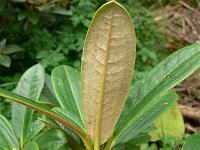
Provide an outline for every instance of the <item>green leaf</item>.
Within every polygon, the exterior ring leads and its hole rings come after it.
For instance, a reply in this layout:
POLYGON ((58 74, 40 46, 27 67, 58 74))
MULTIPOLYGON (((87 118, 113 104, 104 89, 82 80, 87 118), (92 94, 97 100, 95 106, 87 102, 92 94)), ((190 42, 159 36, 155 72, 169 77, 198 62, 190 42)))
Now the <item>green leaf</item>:
POLYGON ((41 147, 41 150, 73 150, 70 148, 69 147, 65 141, 51 141, 53 142, 49 142, 45 145, 41 147))
MULTIPOLYGON (((9 140, 8 142, 2 134, 2 132, 0 132, 0 150, 4 150, 9 148, 10 147, 9 144, 9 140)), ((0 131, 1 131, 1 130, 0 129, 0 131)))
POLYGON ((39 20, 39 16, 32 12, 30 12, 27 17, 30 22, 35 25, 37 24, 39 20))
POLYGON ((84 131, 83 132, 80 128, 76 128, 78 127, 69 121, 71 120, 67 120, 61 116, 60 116, 57 114, 52 110, 48 107, 46 107, 46 106, 29 99, 26 98, 14 93, 0 88, 0 97, 7 99, 9 99, 17 103, 21 104, 39 112, 46 115, 47 116, 62 124, 62 125, 67 127, 71 130, 73 131, 78 135, 79 135, 89 150, 90 148, 91 150, 91 143, 88 138, 84 131))
POLYGON ((18 21, 19 20, 20 21, 26 18, 28 14, 28 12, 26 11, 24 11, 17 14, 18 21))
POLYGON ((78 72, 74 69, 70 67, 62 65, 62 66, 57 67, 53 70, 51 78, 52 78, 52 82, 55 94, 56 94, 57 99, 59 102, 61 106, 61 107, 65 109, 66 116, 73 120, 73 116, 79 123, 77 124, 81 124, 81 128, 83 123, 83 122, 81 106, 80 95, 80 77, 79 72, 78 72))
MULTIPOLYGON (((1 142, 8 143, 4 145, 6 146, 10 146, 8 147, 6 147, 11 149, 14 148, 18 148, 19 146, 19 144, 16 136, 12 127, 8 121, 4 116, 0 114, 0 140, 4 140, 0 142, 1 144, 1 142)), ((2 144, 1 146, 3 146, 2 144)))
MULTIPOLYGON (((200 67, 200 43, 197 43, 186 47, 174 53, 168 57, 159 64, 141 81, 134 85, 134 89, 131 94, 132 96, 127 101, 125 107, 116 127, 114 135, 114 140, 116 143, 116 139, 124 139, 127 133, 132 132, 136 135, 138 134, 153 121, 160 115, 158 114, 166 101, 161 98, 165 93, 183 80, 187 77, 193 72, 200 67)), ((171 103, 170 101, 167 103, 171 103)))
POLYGON ((40 99, 40 101, 45 103, 50 104, 54 106, 58 106, 56 107, 60 106, 57 100, 56 101, 56 96, 54 92, 52 83, 51 78, 47 73, 45 76, 45 82, 44 86, 40 99))
MULTIPOLYGON (((115 142, 116 143, 123 143, 127 142, 136 137, 142 132, 146 130, 147 127, 151 125, 152 122, 150 122, 144 123, 144 121, 148 120, 148 121, 159 116, 164 112, 166 111, 173 106, 177 99, 177 95, 173 92, 170 92, 163 96, 164 97, 159 98, 159 103, 157 103, 156 107, 155 105, 150 108, 144 112, 145 114, 145 116, 143 116, 137 120, 137 122, 130 127, 129 132, 125 132, 123 135, 123 136, 117 138, 115 142)), ((130 105, 129 105, 130 107, 132 106, 130 105)))
POLYGON ((46 116, 41 117, 43 118, 38 118, 39 120, 40 121, 48 127, 51 128, 55 128, 60 129, 60 127, 56 122, 56 121, 46 116))
POLYGON ((4 9, 6 5, 5 0, 0 0, 0 12, 4 9))
POLYGON ((12 0, 15 2, 19 2, 20 3, 28 1, 26 0, 12 0))
POLYGON ((60 7, 54 7, 51 11, 51 12, 62 15, 66 15, 71 16, 72 14, 73 13, 69 10, 64 9, 60 7))
MULTIPOLYGON (((44 85, 44 71, 43 67, 39 64, 37 64, 32 67, 25 72, 18 83, 16 89, 15 88, 14 92, 22 96, 30 99, 36 101, 38 101, 43 87, 44 85)), ((19 104, 13 103, 12 104, 12 125, 16 133, 18 138, 21 138, 21 142, 23 143, 28 133, 29 133, 31 124, 33 120, 32 119, 33 112, 31 109, 27 109, 26 107, 19 104)))
POLYGON ((49 129, 44 132, 36 139, 35 140, 38 144, 40 147, 40 149, 42 149, 46 150, 51 148, 51 150, 56 150, 63 145, 67 143, 67 139, 64 133, 64 132, 61 131, 57 129, 49 129))
POLYGON ((38 144, 34 142, 29 142, 31 143, 26 144, 23 150, 40 150, 38 144))
MULTIPOLYGON (((136 146, 136 147, 143 144, 148 143, 150 141, 150 137, 147 133, 143 133, 133 138, 130 138, 130 140, 125 142, 123 142, 116 144, 113 148, 114 150, 117 149, 121 149, 119 148, 126 150, 132 150, 131 147, 132 146, 136 146)), ((108 149, 107 147, 104 149, 108 149)), ((105 145, 108 146, 109 148, 109 145, 105 145)))
POLYGON ((66 118, 66 120, 69 120, 78 127, 82 129, 83 130, 85 130, 84 126, 82 122, 79 118, 76 117, 78 116, 76 116, 72 113, 66 109, 64 108, 57 107, 52 109, 52 110, 56 112, 58 114, 64 118, 66 118))
POLYGON ((31 124, 30 129, 30 130, 27 137, 26 141, 30 141, 34 139, 41 131, 42 133, 42 131, 45 127, 45 126, 40 120, 36 120, 31 124))
POLYGON ((154 125, 155 125, 157 129, 149 133, 151 136, 151 141, 155 141, 164 139, 166 137, 173 137, 177 139, 182 139, 185 132, 185 129, 183 117, 181 113, 177 103, 170 109, 170 110, 166 112, 156 120, 155 119, 154 125))
POLYGON ((11 60, 9 56, 4 55, 0 55, 0 65, 1 65, 5 67, 9 68, 11 64, 11 60))
POLYGON ((2 39, 4 40, 0 41, 0 51, 6 47, 7 40, 6 39, 2 39))
POLYGON ((25 50, 17 45, 9 45, 5 47, 5 49, 4 54, 8 55, 19 52, 23 51, 25 50))
POLYGON ((182 150, 199 150, 200 148, 200 132, 197 132, 187 138, 186 139, 185 143, 183 145, 182 150))
POLYGON ((135 145, 135 144, 130 143, 126 143, 124 144, 117 145, 112 149, 115 150, 141 150, 140 146, 135 145))

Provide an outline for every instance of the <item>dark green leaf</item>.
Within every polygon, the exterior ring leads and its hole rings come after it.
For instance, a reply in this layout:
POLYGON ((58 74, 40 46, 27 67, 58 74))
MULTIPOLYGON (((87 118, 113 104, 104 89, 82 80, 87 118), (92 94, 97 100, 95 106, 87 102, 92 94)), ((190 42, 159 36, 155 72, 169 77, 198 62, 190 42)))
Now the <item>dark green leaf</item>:
POLYGON ((26 98, 14 93, 0 88, 0 97, 11 100, 17 103, 21 104, 39 112, 46 115, 47 116, 62 124, 62 125, 67 127, 72 130, 82 138, 83 139, 88 141, 84 141, 86 142, 89 142, 85 133, 81 129, 76 127, 76 125, 72 124, 72 123, 61 116, 60 116, 53 111, 48 107, 46 106, 29 99, 26 98))
POLYGON ((34 142, 29 142, 31 143, 26 144, 23 150, 40 150, 38 144, 34 142))
POLYGON ((141 146, 137 146, 133 144, 129 143, 125 143, 125 144, 116 145, 113 149, 114 150, 141 150, 140 147, 141 146))
POLYGON ((46 116, 43 116, 43 118, 39 118, 40 121, 48 127, 51 128, 55 128, 60 129, 60 126, 56 123, 57 122, 52 119, 46 116))
POLYGON ((84 126, 80 119, 72 113, 66 109, 65 108, 55 107, 57 108, 53 108, 53 112, 54 111, 58 114, 64 118, 66 118, 66 120, 70 120, 72 123, 78 125, 76 126, 84 130, 84 126))
POLYGON ((52 11, 51 9, 51 12, 62 15, 70 15, 71 17, 72 13, 72 12, 63 8, 58 7, 54 7, 52 11))
POLYGON ((57 129, 50 129, 46 131, 41 134, 36 140, 39 145, 41 149, 42 150, 57 150, 64 145, 67 144, 67 139, 64 133, 61 131, 57 129))
POLYGON ((187 138, 186 139, 185 143, 183 145, 182 150, 200 150, 200 132, 197 132, 187 138))
POLYGON ((27 11, 24 11, 17 14, 18 21, 19 20, 20 21, 27 17, 28 13, 27 11))
POLYGON ((7 41, 6 39, 2 39, 4 40, 0 41, 0 51, 5 48, 7 41))
MULTIPOLYGON (((167 107, 168 105, 172 103, 169 99, 164 100, 162 97, 165 93, 179 83, 193 72, 200 67, 200 43, 197 43, 190 46, 188 46, 176 52, 168 57, 159 64, 141 81, 134 85, 134 89, 132 92, 132 97, 127 100, 125 107, 117 125, 114 135, 119 141, 125 139, 126 135, 131 132, 135 135, 139 134, 139 133, 155 119, 158 117, 163 108, 167 107)), ((173 99, 173 97, 175 96, 171 95, 173 99)))
POLYGON ((36 137, 41 131, 42 133, 42 129, 43 130, 45 126, 41 121, 37 120, 36 120, 31 124, 30 129, 30 130, 27 137, 26 141, 30 141, 36 137))
POLYGON ((4 9, 6 5, 5 0, 0 0, 0 12, 4 9))
POLYGON ((4 54, 8 55, 19 52, 23 51, 24 49, 20 47, 17 45, 9 45, 5 47, 5 49, 4 54))
POLYGON ((55 93, 54 93, 52 84, 50 76, 47 74, 45 76, 45 82, 44 86, 40 99, 42 102, 52 104, 50 105, 58 106, 56 107, 60 106, 57 100, 56 99, 55 93))
POLYGON ((57 98, 62 108, 66 109, 64 110, 67 117, 68 117, 72 120, 74 119, 76 123, 80 125, 80 127, 83 127, 83 122, 81 106, 80 95, 80 76, 78 72, 74 69, 70 67, 66 66, 63 65, 55 68, 52 73, 52 81, 54 90, 57 98), (76 122, 77 120, 78 122, 78 123, 76 122))
POLYGON ((31 12, 30 12, 27 17, 28 17, 28 19, 31 23, 35 25, 36 24, 37 24, 39 20, 39 16, 31 12))
MULTIPOLYGON (((44 70, 40 64, 37 64, 26 71, 21 78, 14 92, 22 96, 30 99, 36 101, 38 101, 44 84, 44 70)), ((29 132, 32 121, 32 118, 33 112, 31 109, 27 109, 26 107, 19 104, 13 103, 12 106, 12 124, 14 129, 16 133, 18 138, 22 138, 21 139, 23 143, 26 137, 29 132)))
POLYGON ((0 65, 1 65, 5 67, 9 68, 11 64, 11 60, 9 56, 4 55, 0 55, 0 65))
MULTIPOLYGON (((152 123, 151 120, 156 118, 173 106, 177 99, 177 97, 176 93, 171 92, 158 99, 159 102, 155 105, 152 106, 143 112, 139 112, 142 113, 144 113, 144 116, 139 116, 141 117, 137 119, 133 125, 129 128, 128 132, 123 133, 122 136, 117 139, 116 143, 123 143, 128 141, 136 137, 152 123), (146 123, 147 119, 149 122, 146 123)), ((132 106, 130 105, 129 105, 130 107, 132 106)))
POLYGON ((4 140, 0 142, 0 143, 3 142, 5 143, 5 146, 9 146, 10 149, 14 148, 18 148, 19 146, 19 144, 16 136, 13 129, 8 121, 4 116, 0 114, 0 140, 4 140))

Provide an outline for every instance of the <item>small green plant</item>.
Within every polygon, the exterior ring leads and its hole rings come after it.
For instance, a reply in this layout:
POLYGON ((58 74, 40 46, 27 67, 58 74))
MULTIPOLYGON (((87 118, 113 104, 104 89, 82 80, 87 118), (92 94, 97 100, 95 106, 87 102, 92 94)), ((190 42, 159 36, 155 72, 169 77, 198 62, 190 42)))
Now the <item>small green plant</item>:
POLYGON ((3 67, 7 67, 9 68, 11 64, 11 59, 9 55, 19 52, 23 51, 23 49, 17 45, 6 45, 6 39, 2 39, 4 40, 0 41, 0 65, 5 66, 3 67))
POLYGON ((200 132, 199 131, 195 133, 194 134, 187 137, 183 145, 182 150, 196 150, 200 149, 200 143, 199 145, 200 141, 200 132))
MULTIPOLYGON (((11 118, 11 123, 2 115, 0 115, 0 149, 9 149, 26 150, 30 150, 31 147, 34 150, 39 150, 39 149, 43 150, 54 149, 65 146, 67 150, 67 140, 64 133, 57 129, 50 129, 45 128, 45 126, 41 121, 37 120, 37 115, 33 113, 33 110, 27 108, 22 105, 16 103, 12 103, 11 118)), ((41 65, 37 64, 26 71, 21 78, 17 85, 17 86, 13 92, 20 95, 38 102, 41 96, 42 92, 45 82, 45 75, 44 70, 41 65)))
MULTIPOLYGON (((173 106, 176 101, 176 95, 172 92, 168 91, 188 76, 200 66, 200 44, 198 43, 192 45, 184 48, 174 53, 168 57, 159 64, 140 81, 135 81, 129 92, 128 98, 128 89, 131 83, 136 53, 135 51, 136 43, 135 35, 133 25, 130 17, 126 10, 118 3, 114 0, 103 5, 96 13, 89 28, 84 45, 81 74, 72 68, 64 65, 56 67, 51 74, 52 88, 49 88, 58 105, 49 105, 38 102, 19 94, 14 93, 0 88, 0 97, 6 98, 31 108, 47 116, 52 119, 48 125, 61 127, 66 133, 72 137, 82 146, 79 138, 82 140, 87 150, 98 150, 103 149, 105 150, 116 149, 125 143, 130 146, 136 145, 130 142, 141 135, 151 123, 164 112, 173 106)), ((36 85, 32 85, 31 89, 34 90, 38 89, 36 85)), ((26 91, 23 87, 21 90, 26 91)), ((32 77, 30 80, 34 80, 32 77)))

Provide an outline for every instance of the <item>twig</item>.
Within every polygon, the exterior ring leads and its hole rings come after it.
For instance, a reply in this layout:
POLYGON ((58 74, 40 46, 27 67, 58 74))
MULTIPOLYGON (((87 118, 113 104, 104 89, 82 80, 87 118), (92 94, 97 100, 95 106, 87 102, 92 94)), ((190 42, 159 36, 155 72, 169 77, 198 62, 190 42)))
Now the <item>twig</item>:
POLYGON ((187 123, 186 122, 185 127, 186 129, 191 132, 195 132, 199 130, 199 127, 193 127, 191 124, 187 123))
POLYGON ((179 104, 179 107, 184 117, 185 116, 187 118, 189 118, 193 120, 195 120, 199 122, 200 122, 200 110, 196 108, 192 108, 184 105, 179 104))
POLYGON ((183 1, 179 1, 180 4, 185 7, 189 9, 194 12, 198 13, 200 16, 200 12, 195 9, 184 2, 183 1))

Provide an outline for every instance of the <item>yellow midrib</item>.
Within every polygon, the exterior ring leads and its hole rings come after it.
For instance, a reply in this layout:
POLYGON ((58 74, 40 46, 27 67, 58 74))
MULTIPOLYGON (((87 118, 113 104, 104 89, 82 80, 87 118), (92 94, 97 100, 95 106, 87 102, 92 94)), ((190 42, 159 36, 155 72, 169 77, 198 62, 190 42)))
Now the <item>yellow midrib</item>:
POLYGON ((99 96, 98 111, 99 109, 96 119, 96 124, 95 139, 94 150, 99 150, 100 143, 101 137, 101 121, 102 107, 104 94, 105 84, 106 74, 107 68, 108 54, 108 50, 110 43, 111 34, 111 30, 113 22, 113 18, 114 12, 113 7, 112 10, 110 22, 109 28, 108 41, 107 46, 105 52, 106 53, 105 56, 105 61, 103 67, 103 76, 101 82, 100 97, 99 96))

